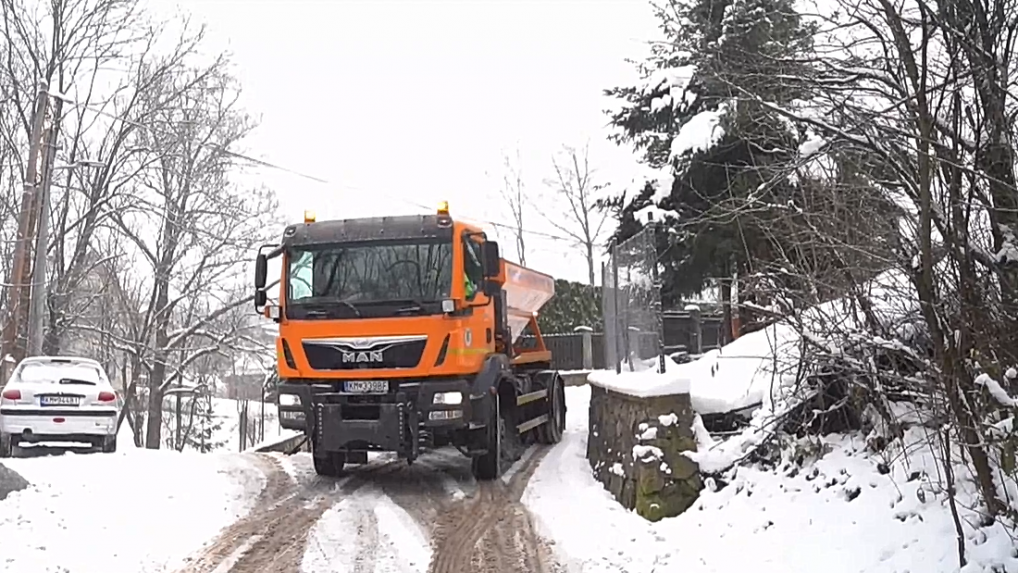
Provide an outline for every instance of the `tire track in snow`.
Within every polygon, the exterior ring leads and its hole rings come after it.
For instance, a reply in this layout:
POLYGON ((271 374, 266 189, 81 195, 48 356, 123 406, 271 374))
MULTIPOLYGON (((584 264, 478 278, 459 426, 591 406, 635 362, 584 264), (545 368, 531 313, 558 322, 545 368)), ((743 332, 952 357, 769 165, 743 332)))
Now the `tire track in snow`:
POLYGON ((376 552, 379 539, 378 524, 374 512, 370 509, 365 507, 361 498, 351 502, 348 506, 356 506, 356 544, 355 561, 352 573, 375 573, 376 563, 376 552))
POLYGON ((355 573, 423 573, 431 558, 430 545, 426 536, 413 517, 395 503, 376 484, 370 484, 338 503, 323 515, 311 532, 301 568, 302 573, 331 573, 335 571, 351 571, 355 573))
POLYGON ((337 479, 310 476, 296 480, 280 465, 279 460, 269 456, 255 454, 252 458, 266 475, 266 485, 250 513, 222 531, 218 537, 180 569, 178 573, 298 573, 305 550, 309 531, 338 499, 351 495, 366 484, 371 474, 383 474, 394 469, 394 462, 386 461, 354 468, 347 476, 337 479))
POLYGON ((549 448, 536 446, 529 449, 524 455, 501 479, 479 483, 476 494, 460 502, 451 504, 443 517, 436 525, 433 536, 435 555, 427 573, 557 573, 559 569, 549 548, 537 534, 529 513, 520 501, 528 482, 549 448))

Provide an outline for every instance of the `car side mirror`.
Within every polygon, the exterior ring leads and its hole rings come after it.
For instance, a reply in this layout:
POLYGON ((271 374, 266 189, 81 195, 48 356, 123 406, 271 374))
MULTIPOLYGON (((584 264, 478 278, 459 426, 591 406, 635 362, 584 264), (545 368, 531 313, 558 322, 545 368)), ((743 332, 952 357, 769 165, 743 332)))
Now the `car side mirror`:
POLYGON ((264 254, 260 253, 256 256, 255 265, 254 285, 256 289, 263 290, 266 284, 267 278, 267 258, 264 254))
MULTIPOLYGON (((501 258, 498 243, 493 241, 486 241, 481 244, 482 266, 483 276, 486 278, 493 278, 498 276, 501 271, 501 258)), ((485 287, 485 293, 487 294, 487 287, 485 287)))

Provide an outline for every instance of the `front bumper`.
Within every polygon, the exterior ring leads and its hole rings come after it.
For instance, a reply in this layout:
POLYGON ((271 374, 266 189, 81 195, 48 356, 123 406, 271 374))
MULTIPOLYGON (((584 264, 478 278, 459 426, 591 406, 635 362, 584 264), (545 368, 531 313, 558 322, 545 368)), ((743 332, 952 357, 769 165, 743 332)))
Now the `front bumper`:
POLYGON ((0 409, 0 432, 14 436, 18 439, 29 442, 52 441, 88 441, 93 438, 115 435, 118 414, 117 410, 95 410, 31 409, 11 407, 0 409))
POLYGON ((444 379, 440 380, 419 380, 391 381, 389 392, 382 394, 343 393, 343 382, 288 381, 280 384, 277 389, 280 396, 295 395, 298 405, 279 405, 280 425, 286 429, 301 430, 313 438, 314 444, 319 451, 376 450, 396 452, 400 457, 416 458, 429 434, 436 431, 452 431, 468 427, 471 418, 470 383, 464 379, 444 379), (436 394, 460 393, 460 404, 434 404, 436 394))

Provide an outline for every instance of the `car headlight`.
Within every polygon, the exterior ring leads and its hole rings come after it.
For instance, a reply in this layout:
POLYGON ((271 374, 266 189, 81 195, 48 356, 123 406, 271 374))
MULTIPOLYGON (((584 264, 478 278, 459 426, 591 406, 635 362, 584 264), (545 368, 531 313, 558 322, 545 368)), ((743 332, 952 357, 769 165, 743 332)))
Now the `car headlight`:
POLYGON ((281 406, 300 406, 300 400, 298 396, 294 394, 279 394, 278 399, 278 404, 281 406))
POLYGON ((461 404, 463 400, 463 396, 461 392, 443 392, 434 394, 433 400, 433 404, 453 405, 457 405, 461 404))

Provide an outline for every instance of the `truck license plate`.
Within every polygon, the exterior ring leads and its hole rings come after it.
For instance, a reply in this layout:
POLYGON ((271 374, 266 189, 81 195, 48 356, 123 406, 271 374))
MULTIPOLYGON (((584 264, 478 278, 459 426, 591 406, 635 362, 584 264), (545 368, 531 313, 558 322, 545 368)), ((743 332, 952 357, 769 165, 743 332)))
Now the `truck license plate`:
POLYGON ((344 386, 345 392, 350 393, 387 393, 389 389, 389 382, 386 380, 357 380, 355 381, 345 381, 344 386))

